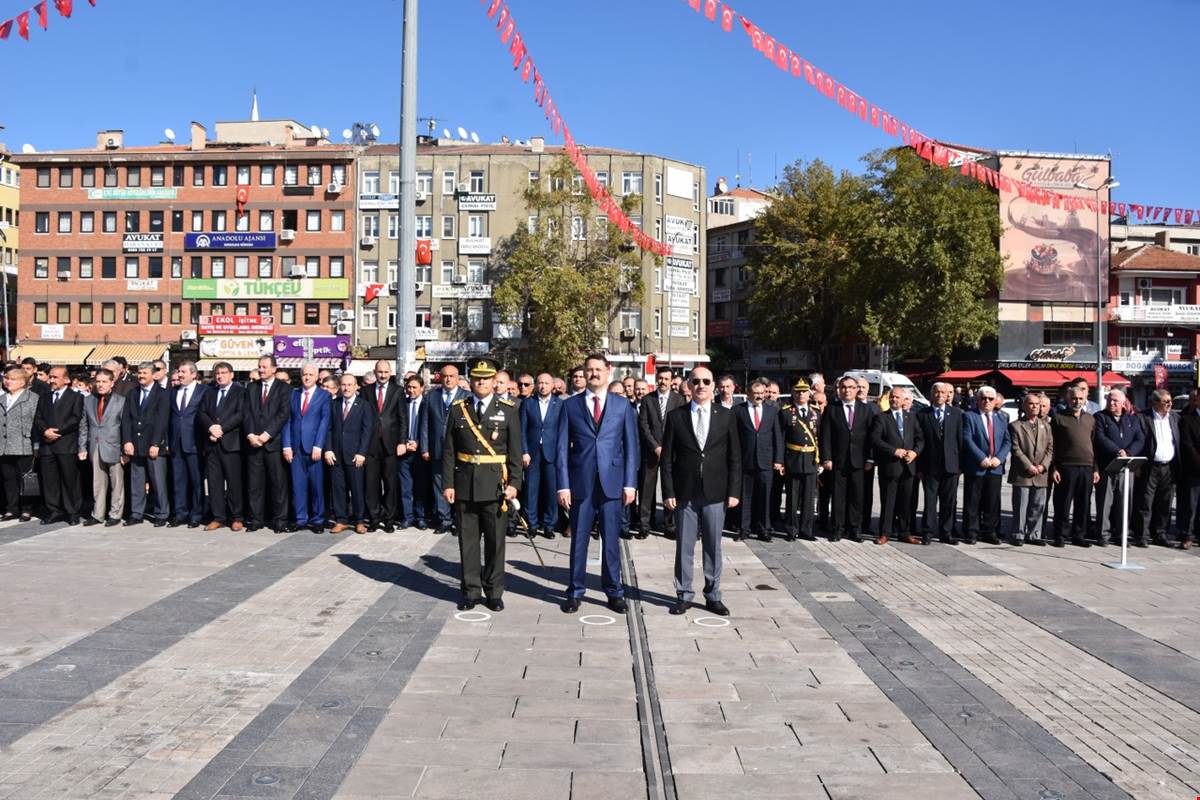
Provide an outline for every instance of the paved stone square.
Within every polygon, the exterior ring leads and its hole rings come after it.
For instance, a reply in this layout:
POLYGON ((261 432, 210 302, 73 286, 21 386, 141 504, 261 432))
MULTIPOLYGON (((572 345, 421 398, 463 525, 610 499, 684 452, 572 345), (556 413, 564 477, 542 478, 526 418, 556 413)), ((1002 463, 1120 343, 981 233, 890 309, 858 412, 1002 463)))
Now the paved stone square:
POLYGON ((630 612, 622 618, 607 609, 596 578, 578 614, 561 613, 570 539, 508 539, 506 610, 457 613, 457 541, 428 531, 346 536, 154 529, 148 525, 103 529, 6 523, 0 534, 0 798, 184 798, 461 799, 475 797, 521 800, 793 798, 1182 798, 1200 795, 1200 649, 1195 555, 1155 548, 1132 551, 1143 572, 1108 570, 1115 549, 784 542, 724 542, 723 595, 733 615, 716 618, 699 605, 672 617, 674 542, 659 537, 622 543, 630 612))

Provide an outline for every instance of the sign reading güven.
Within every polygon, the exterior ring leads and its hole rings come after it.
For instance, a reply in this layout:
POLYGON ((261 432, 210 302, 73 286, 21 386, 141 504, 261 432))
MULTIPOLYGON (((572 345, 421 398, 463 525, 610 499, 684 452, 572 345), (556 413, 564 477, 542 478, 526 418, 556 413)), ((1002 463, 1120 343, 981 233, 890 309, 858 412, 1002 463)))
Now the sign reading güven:
POLYGON ((276 234, 272 232, 260 233, 238 232, 198 232, 200 233, 185 233, 185 250, 272 250, 276 249, 276 234))

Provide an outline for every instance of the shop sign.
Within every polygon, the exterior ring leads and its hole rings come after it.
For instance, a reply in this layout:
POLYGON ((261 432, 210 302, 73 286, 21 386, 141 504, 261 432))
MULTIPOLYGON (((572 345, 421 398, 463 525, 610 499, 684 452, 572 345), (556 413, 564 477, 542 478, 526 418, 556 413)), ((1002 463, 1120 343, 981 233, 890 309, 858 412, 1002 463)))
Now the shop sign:
POLYGON ((207 279, 189 279, 183 281, 183 299, 344 299, 349 297, 349 280, 344 278, 260 279, 234 279, 211 278, 207 279))
POLYGON ((127 233, 123 235, 122 248, 122 253, 160 253, 164 250, 162 233, 127 233))
POLYGON ((312 358, 344 358, 350 353, 351 339, 350 335, 335 335, 331 336, 274 336, 274 352, 277 357, 312 358))
POLYGON ((274 316, 254 315, 203 315, 199 317, 198 332, 202 335, 264 335, 269 336, 274 333, 275 323, 274 316))
POLYGON ((271 337, 233 336, 207 336, 200 339, 199 345, 200 357, 205 358, 254 359, 261 356, 272 354, 273 341, 271 337))
POLYGON ((472 193, 464 193, 457 196, 459 211, 496 211, 496 194, 472 193))
POLYGON ((276 234, 272 232, 251 233, 247 232, 199 232, 185 234, 184 241, 185 250, 191 251, 200 250, 206 251, 215 250, 276 250, 276 234))
POLYGON ((177 192, 176 188, 155 188, 95 188, 87 190, 87 199, 92 200, 176 200, 177 192))

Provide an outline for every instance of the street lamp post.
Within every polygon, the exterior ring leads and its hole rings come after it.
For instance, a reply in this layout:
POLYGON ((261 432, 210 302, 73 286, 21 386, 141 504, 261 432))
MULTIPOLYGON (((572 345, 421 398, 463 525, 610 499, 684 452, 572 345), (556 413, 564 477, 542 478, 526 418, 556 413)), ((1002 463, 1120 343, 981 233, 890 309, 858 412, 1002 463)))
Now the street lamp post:
POLYGON ((1110 190, 1120 185, 1118 181, 1110 175, 1098 187, 1091 187, 1081 181, 1074 183, 1075 188, 1094 192, 1095 198, 1096 229, 1095 234, 1096 256, 1097 263, 1096 272, 1096 287, 1097 291, 1096 306, 1097 395, 1096 400, 1098 407, 1103 408, 1105 403, 1103 388, 1105 336, 1106 328, 1104 317, 1103 274, 1104 261, 1102 252, 1100 226, 1100 191, 1110 190))

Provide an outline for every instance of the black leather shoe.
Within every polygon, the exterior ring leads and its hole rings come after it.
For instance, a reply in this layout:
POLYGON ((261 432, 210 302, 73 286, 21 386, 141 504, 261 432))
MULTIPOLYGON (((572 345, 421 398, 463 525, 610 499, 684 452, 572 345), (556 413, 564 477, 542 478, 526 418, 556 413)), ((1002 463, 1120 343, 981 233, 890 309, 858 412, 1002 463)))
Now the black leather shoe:
POLYGON ((310 531, 315 534, 322 534, 324 531, 324 526, 321 524, 312 524, 307 526, 310 531))
POLYGON ((543 529, 541 533, 542 537, 548 539, 554 539, 554 532, 550 529, 543 529))
POLYGON ((1091 542, 1085 539, 1081 538, 1072 538, 1072 544, 1079 547, 1085 548, 1089 548, 1093 545, 1091 542))
POLYGON ((606 604, 609 609, 615 613, 620 614, 625 614, 629 608, 623 597, 610 597, 606 604))
POLYGON ((1019 547, 1023 546, 1024 542, 1021 538, 1015 536, 1010 539, 1008 543, 1012 546, 1019 547))
MULTIPOLYGON (((110 518, 105 520, 104 525, 107 527, 113 527, 122 523, 119 519, 110 518)), ((128 525, 128 523, 125 524, 128 525)))
POLYGON ((460 611, 468 611, 474 609, 479 601, 478 599, 468 598, 463 598, 458 603, 456 608, 460 611))
POLYGON ((186 524, 180 520, 170 519, 166 524, 167 527, 172 528, 176 528, 186 524))
POLYGON ((846 538, 856 543, 862 543, 863 539, 862 535, 857 533, 849 534, 846 538))
POLYGON ((189 522, 186 526, 190 529, 198 528, 200 527, 200 523, 198 522, 189 522))
POLYGON ((790 533, 785 534, 784 538, 786 542, 794 542, 796 538, 796 534, 790 533))
POLYGON ((1167 547, 1171 547, 1170 543, 1165 536, 1159 535, 1153 537, 1153 542, 1156 546, 1167 547))
POLYGON ((829 536, 829 541, 834 542, 840 542, 842 537, 840 533, 834 533, 829 536))
POLYGON ((600 536, 599 532, 593 532, 590 537, 594 540, 599 541, 600 537, 600 536))
POLYGON ((664 538, 672 541, 676 540, 677 536, 675 530, 665 531, 664 538))
POLYGON ((1132 542, 1132 546, 1140 548, 1147 548, 1148 546, 1147 542, 1143 539, 1136 539, 1132 542))
POLYGON ((1000 545, 1000 540, 994 535, 985 535, 981 537, 981 541, 987 544, 996 545, 1000 545))
POLYGON ((95 525, 101 524, 101 520, 99 520, 93 517, 89 516, 83 520, 81 524, 86 527, 94 526, 95 525))
POLYGON ((262 525, 255 523, 250 523, 245 526, 245 530, 249 532, 254 532, 260 530, 262 527, 262 525))
POLYGON ((414 528, 419 531, 423 531, 427 529, 426 523, 422 520, 417 520, 413 525, 414 528))
POLYGON ((1056 537, 1051 541, 1051 546, 1057 548, 1061 548, 1065 547, 1065 541, 1060 537, 1056 537))
POLYGON ((141 524, 143 520, 141 517, 132 517, 124 522, 124 526, 133 526, 141 524))
POLYGON ((66 518, 60 514, 54 513, 41 520, 40 524, 47 525, 63 521, 66 518))
POLYGON ((747 538, 747 536, 740 532, 735 534, 732 541, 739 542, 744 542, 747 538))
POLYGON ((1046 544, 1045 540, 1039 537, 1027 540, 1027 544, 1040 547, 1045 546, 1046 544))
POLYGON ((635 534, 635 538, 639 540, 644 540, 648 538, 648 533, 645 531, 640 531, 635 534))
POLYGON ((709 613, 719 616, 729 616, 730 613, 728 608, 720 601, 706 601, 705 608, 709 613))
POLYGON ((484 600, 484 605, 490 610, 494 612, 501 612, 504 610, 505 606, 501 598, 497 598, 493 599, 489 598, 484 600))
POLYGON ((687 611, 690 604, 688 602, 678 598, 673 605, 669 609, 669 613, 672 615, 682 615, 687 611))
POLYGON ((383 522, 379 527, 380 530, 385 533, 392 533, 395 531, 395 527, 392 523, 388 522, 383 522))
POLYGON ((630 540, 634 537, 630 531, 622 531, 620 534, 620 538, 624 540, 630 540))
POLYGON ((66 519, 67 524, 73 526, 80 524, 81 518, 77 515, 71 516, 66 519))
POLYGON ((770 542, 772 537, 769 533, 763 532, 758 535, 758 540, 764 542, 770 542))
POLYGON ((152 523, 153 527, 158 528, 163 527, 167 525, 167 521, 163 519, 155 519, 152 523))
POLYGON ((564 601, 560 608, 564 613, 573 614, 579 610, 581 604, 579 598, 571 597, 564 601))

